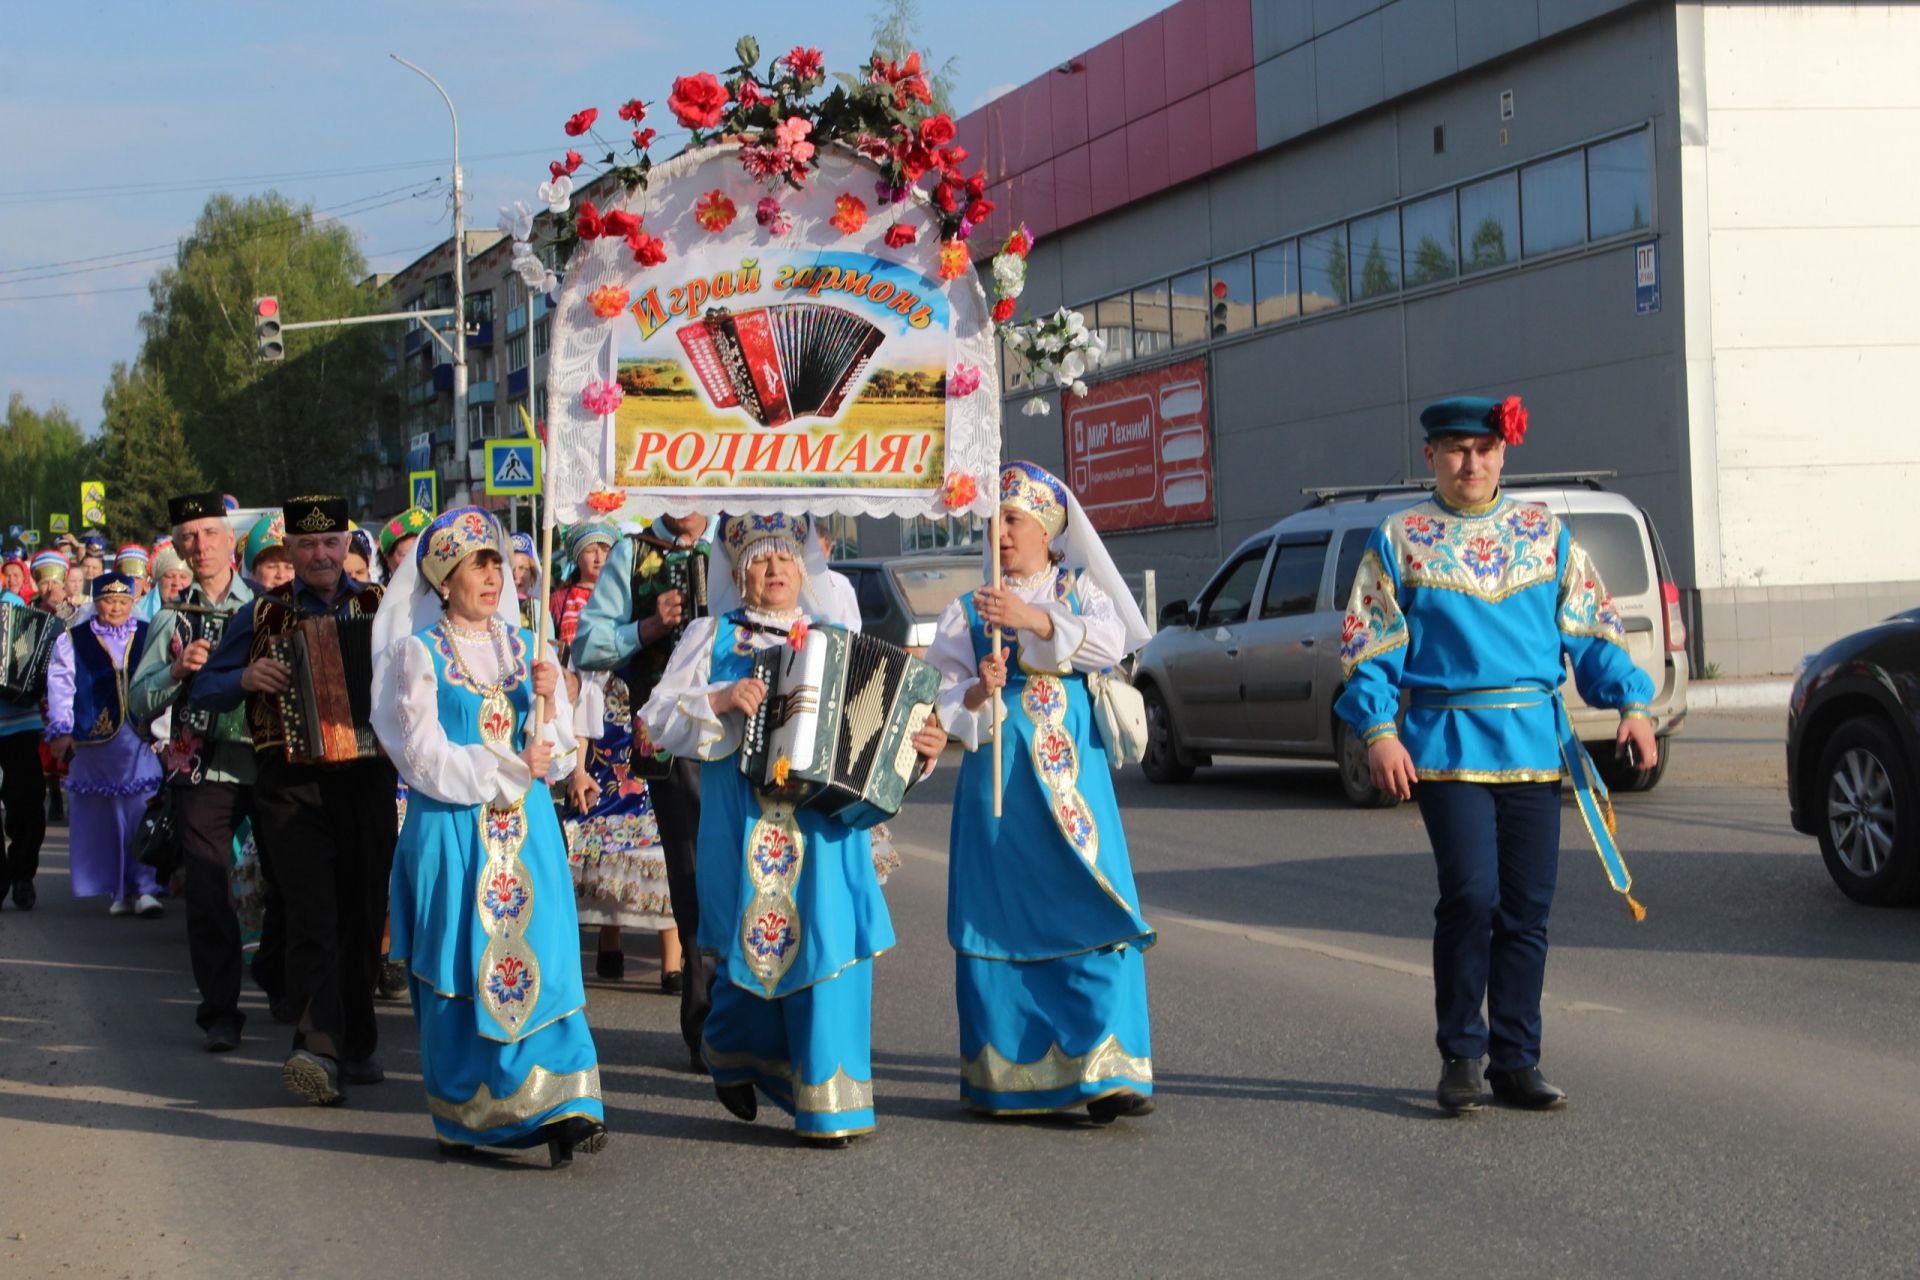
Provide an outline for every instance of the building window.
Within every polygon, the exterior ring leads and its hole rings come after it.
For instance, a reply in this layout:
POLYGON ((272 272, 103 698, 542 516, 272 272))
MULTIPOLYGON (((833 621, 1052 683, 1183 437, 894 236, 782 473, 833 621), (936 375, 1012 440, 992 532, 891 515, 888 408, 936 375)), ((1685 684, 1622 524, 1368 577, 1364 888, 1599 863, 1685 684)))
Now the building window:
POLYGON ((1215 265, 1211 270, 1209 329, 1211 337, 1222 337, 1247 330, 1253 326, 1255 306, 1253 255, 1243 255, 1215 265))
POLYGON ((468 295, 465 300, 466 319, 470 327, 489 322, 494 318, 494 294, 492 289, 468 295))
POLYGON ((1003 393, 1011 393, 1029 389, 1031 385, 1031 365, 1019 351, 1003 335, 1000 340, 1003 393))
POLYGON ((1170 349, 1172 344, 1172 323, 1169 308, 1167 281, 1160 281, 1132 291, 1132 322, 1135 358, 1145 359, 1170 349))
POLYGON ((1345 226, 1330 227, 1300 238, 1302 290, 1302 313, 1309 315, 1345 304, 1349 299, 1348 257, 1345 226))
POLYGON ((493 354, 491 350, 483 348, 478 350, 470 350, 466 353, 470 380, 478 382, 491 381, 493 377, 493 354))
POLYGON ((1093 308, 1092 327, 1100 333, 1106 344, 1106 352, 1100 363, 1102 367, 1132 360, 1134 356, 1133 335, 1130 294, 1124 293, 1096 302, 1093 308))
POLYGON ((1647 130, 1642 131, 1588 148, 1586 155, 1589 233, 1595 239, 1650 228, 1651 197, 1647 130))
POLYGON ((1503 265, 1516 259, 1519 236, 1518 196, 1515 174, 1508 173, 1461 188, 1459 222, 1463 243, 1463 270, 1469 273, 1503 265))
POLYGON ((1204 267, 1175 277, 1170 283, 1170 301, 1173 331, 1173 345, 1178 348, 1193 345, 1206 341, 1210 333, 1209 273, 1204 267))
POLYGON ((829 544, 829 560, 841 560, 855 558, 859 555, 859 521, 856 515, 840 513, 818 517, 818 527, 829 544))
POLYGON ((1583 156, 1577 152, 1523 168, 1520 177, 1523 241, 1523 254, 1530 257, 1579 245, 1586 239, 1586 203, 1583 156))
POLYGON ((1455 194, 1448 192, 1408 204, 1401 209, 1404 283, 1410 288, 1452 279, 1458 274, 1457 225, 1455 194))
POLYGON ((1291 240, 1256 251, 1254 255, 1255 323, 1262 326, 1296 318, 1300 313, 1300 285, 1296 242, 1291 240))
POLYGON ((483 440, 493 437, 495 420, 494 405, 490 403, 468 405, 468 431, 470 440, 483 440))
POLYGON ((979 522, 977 517, 968 515, 960 517, 950 516, 939 517, 917 516, 905 519, 902 529, 902 551, 934 550, 975 545, 979 539, 979 522))
POLYGON ((534 328, 536 357, 542 357, 546 355, 550 345, 552 322, 551 315, 546 315, 536 322, 534 328))
POLYGON ((1385 296, 1398 292, 1400 247, 1397 210, 1390 209, 1349 223, 1349 237, 1352 247, 1350 259, 1350 297, 1361 300, 1385 296))
POLYGON ((507 348, 508 367, 511 372, 517 372, 525 368, 528 362, 527 351, 527 337, 523 335, 508 339, 507 348))

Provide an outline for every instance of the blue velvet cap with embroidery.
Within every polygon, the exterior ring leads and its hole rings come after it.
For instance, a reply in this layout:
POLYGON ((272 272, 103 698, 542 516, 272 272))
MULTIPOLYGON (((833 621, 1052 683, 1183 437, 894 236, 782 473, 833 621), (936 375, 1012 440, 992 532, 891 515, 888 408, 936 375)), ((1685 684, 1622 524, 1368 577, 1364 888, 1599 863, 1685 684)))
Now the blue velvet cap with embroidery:
POLYGON ((1511 395, 1499 401, 1479 396, 1460 396, 1442 400, 1429 405, 1421 413, 1420 422, 1428 440, 1447 435, 1499 435, 1510 445, 1522 444, 1528 425, 1527 413, 1519 397, 1511 395))
POLYGON ((131 577, 116 571, 106 571, 96 576, 90 584, 91 595, 96 599, 107 597, 120 596, 132 597, 135 593, 135 586, 131 577))

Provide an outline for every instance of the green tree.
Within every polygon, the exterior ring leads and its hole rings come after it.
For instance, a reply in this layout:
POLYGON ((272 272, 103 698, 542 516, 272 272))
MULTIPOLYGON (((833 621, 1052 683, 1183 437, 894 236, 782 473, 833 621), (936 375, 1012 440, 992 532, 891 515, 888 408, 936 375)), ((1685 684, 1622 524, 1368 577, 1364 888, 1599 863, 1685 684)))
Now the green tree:
POLYGON ((258 361, 251 306, 255 296, 276 295, 286 321, 344 318, 374 312, 383 299, 363 284, 368 270, 348 228, 316 222, 311 206, 271 193, 244 199, 221 193, 211 198, 171 264, 150 281, 151 309, 142 319, 144 342, 136 367, 177 407, 187 444, 210 480, 248 505, 268 505, 298 491, 351 491, 357 459, 377 422, 394 410, 386 388, 393 364, 372 326, 289 334, 285 362, 258 361))
MULTIPOLYGON (((82 480, 100 478, 98 442, 86 440, 80 425, 62 405, 53 404, 43 411, 33 408, 22 393, 15 391, 9 396, 4 423, 0 423, 0 527, 13 522, 46 530, 49 513, 68 512, 79 530, 78 488, 82 480)), ((43 538, 42 546, 51 545, 51 539, 43 538)))
POLYGON ((1487 217, 1479 224, 1470 243, 1468 265, 1470 269, 1480 269, 1500 265, 1508 261, 1508 251, 1504 226, 1495 217, 1487 217))
POLYGON ((146 541, 168 526, 167 498, 208 488, 207 478, 188 448, 183 413, 168 395, 162 376, 140 367, 115 362, 103 400, 102 459, 107 488, 107 517, 116 536, 146 541))
POLYGON ((1451 278, 1455 273, 1451 249, 1431 235, 1424 235, 1417 246, 1412 269, 1408 281, 1409 285, 1424 284, 1451 278))
POLYGON ((1327 257, 1326 279, 1336 303, 1343 305, 1349 301, 1350 285, 1345 237, 1336 232, 1327 257))
POLYGON ((883 0, 870 16, 873 24, 873 51, 888 61, 899 62, 916 49, 920 52, 923 71, 927 78, 935 110, 954 115, 952 97, 957 78, 957 60, 951 57, 936 66, 934 57, 917 35, 921 25, 918 0, 883 0))
POLYGON ((1380 297, 1393 292, 1395 288, 1392 269, 1377 237, 1373 241, 1362 265, 1361 276, 1361 297, 1366 298, 1380 297))

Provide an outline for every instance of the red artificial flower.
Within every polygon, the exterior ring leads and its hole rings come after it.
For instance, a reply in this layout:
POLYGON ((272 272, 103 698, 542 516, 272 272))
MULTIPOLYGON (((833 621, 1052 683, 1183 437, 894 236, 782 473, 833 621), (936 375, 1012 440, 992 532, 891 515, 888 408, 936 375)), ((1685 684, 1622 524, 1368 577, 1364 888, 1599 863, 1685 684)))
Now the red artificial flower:
POLYGON ((578 152, 569 150, 566 154, 564 160, 550 162, 550 174, 555 180, 564 175, 571 175, 580 167, 583 161, 582 156, 578 152))
POLYGON ((802 651, 810 628, 807 618, 803 615, 790 624, 788 636, 788 644, 796 651, 802 651))
POLYGON ((577 137, 586 133, 592 127, 598 116, 598 109, 590 107, 574 114, 567 121, 564 127, 569 136, 577 137))
POLYGON ((724 231, 737 216, 737 207, 723 191, 716 189, 705 194, 697 201, 694 210, 696 219, 707 232, 716 233, 724 231))
POLYGON ((917 239, 917 229, 911 225, 896 222, 886 233, 884 241, 888 247, 898 249, 914 243, 917 239))
POLYGON ((993 308, 992 315, 995 322, 1005 324, 1013 318, 1016 307, 1016 298, 1006 297, 997 301, 993 308))
POLYGON ((634 131, 632 136, 634 144, 639 150, 646 150, 657 137, 657 131, 651 127, 634 131))
POLYGON ((949 240, 942 244, 940 254, 939 277, 943 280, 952 280, 964 275, 970 266, 970 260, 965 244, 956 240, 949 240))
POLYGON ((1514 446, 1522 444, 1528 429, 1528 414, 1519 396, 1507 396, 1492 413, 1493 423, 1507 445, 1514 446))
POLYGON ((601 238, 606 233, 603 218, 590 200, 583 200, 579 203, 576 224, 576 232, 581 240, 590 240, 601 238))
POLYGON ((934 203, 946 213, 956 213, 960 207, 959 194, 960 187, 950 179, 943 179, 935 188, 933 194, 934 203))
POLYGON ((711 129, 723 119, 728 98, 726 90, 712 73, 701 72, 691 76, 676 77, 668 102, 669 108, 681 124, 690 129, 711 129))
POLYGON ((824 77, 824 62, 822 52, 818 49, 796 46, 779 60, 797 80, 804 82, 824 77))
POLYGON ((601 217, 602 235, 608 238, 627 238, 640 230, 643 222, 640 217, 624 211, 608 211, 601 217))
POLYGON ((950 117, 943 112, 929 117, 919 123, 918 133, 921 144, 931 149, 937 149, 945 147, 952 143, 956 135, 956 126, 950 117))
POLYGON ((977 482, 974 476, 965 472, 957 472, 948 476, 944 488, 944 502, 950 510, 958 510, 971 506, 978 496, 977 482))
POLYGON ((835 198, 835 212, 829 220, 831 224, 845 234, 854 234, 863 228, 869 216, 865 203, 854 195, 844 193, 835 198))
POLYGON ((640 124, 646 118, 646 105, 637 98, 629 100, 619 108, 617 113, 619 118, 633 124, 640 124))
POLYGON ((1021 228, 1010 235, 1003 252, 1019 257, 1026 257, 1031 247, 1031 244, 1023 224, 1021 228))
POLYGON ((771 103, 776 100, 762 90, 758 83, 749 77, 743 77, 733 85, 734 99, 742 109, 750 109, 758 105, 771 103))
POLYGON ((632 251, 636 262, 645 267, 652 267, 664 263, 667 259, 666 247, 663 241, 642 231, 636 231, 626 237, 626 242, 632 251))
POLYGON ((978 223, 983 221, 996 209, 995 202, 981 198, 972 201, 968 204, 963 214, 964 220, 971 223, 978 223))
POLYGON ((895 156, 896 162, 902 170, 909 183, 916 183, 930 170, 937 166, 935 153, 917 143, 903 144, 896 150, 895 156))
POLYGON ((965 191, 969 198, 974 199, 981 198, 984 194, 987 186, 983 170, 965 181, 965 191))
POLYGON ((938 159, 941 166, 944 170, 955 170, 968 159, 969 153, 965 148, 958 145, 940 148, 938 159))
POLYGON ((920 54, 914 50, 901 62, 884 62, 876 53, 871 60, 869 79, 871 83, 888 85, 892 88, 894 105, 897 110, 905 110, 909 100, 916 100, 931 106, 932 100, 930 86, 921 71, 920 54))
POLYGON ((607 514, 617 510, 624 504, 625 495, 623 490, 604 490, 590 493, 587 498, 587 504, 595 511, 601 514, 607 514))

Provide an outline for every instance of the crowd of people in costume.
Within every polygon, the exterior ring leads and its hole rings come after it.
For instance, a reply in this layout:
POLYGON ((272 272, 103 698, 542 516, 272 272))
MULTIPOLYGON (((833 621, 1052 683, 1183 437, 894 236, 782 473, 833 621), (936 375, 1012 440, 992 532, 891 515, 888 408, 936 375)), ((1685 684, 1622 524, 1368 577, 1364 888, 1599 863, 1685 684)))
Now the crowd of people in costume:
MULTIPOLYGON (((746 1122, 777 1106, 801 1142, 839 1147, 876 1126, 871 1020, 878 959, 898 941, 882 887, 898 856, 866 824, 782 798, 739 767, 749 723, 770 695, 755 658, 824 625, 859 631, 859 612, 808 517, 761 511, 572 528, 557 566, 483 508, 404 512, 373 533, 355 529, 338 497, 292 497, 236 540, 218 493, 175 497, 161 550, 88 544, 5 565, 5 601, 54 613, 60 623, 40 704, 0 705, 0 787, 13 904, 31 909, 50 769, 65 767, 73 894, 143 918, 182 896, 205 1049, 229 1052, 243 1041, 242 981, 248 971, 291 1036, 281 1081, 299 1099, 326 1106, 384 1080, 374 1000, 406 997, 417 1021, 428 1112, 443 1152, 544 1146, 557 1167, 608 1142, 580 936, 593 929, 598 979, 622 981, 631 936, 658 938, 661 990, 676 996, 689 1069, 710 1075, 719 1105, 746 1122), (363 637, 365 661, 340 660, 347 691, 301 686, 287 646, 315 627, 363 637), (156 809, 168 815, 181 866, 170 878, 145 853, 156 809), (316 755, 300 705, 345 737, 316 755)), ((1155 1109, 1145 953, 1156 941, 1139 900, 1094 684, 1147 642, 1150 630, 1096 531, 1065 484, 1035 463, 1001 468, 997 576, 947 606, 925 657, 940 677, 933 713, 906 741, 917 781, 961 746, 948 839, 948 940, 954 952, 959 1098, 983 1116, 1082 1111, 1099 1124, 1155 1109)), ((1443 1107, 1477 1106, 1481 1059, 1492 1049, 1495 1094, 1518 1106, 1557 1107, 1565 1096, 1539 1074, 1539 1003, 1565 749, 1556 692, 1565 658, 1589 702, 1623 710, 1622 740, 1652 764, 1645 688, 1589 559, 1553 517, 1500 495, 1498 450, 1517 440, 1490 402, 1458 401, 1428 411, 1436 499, 1382 525, 1362 564, 1346 628, 1347 687, 1338 709, 1369 743, 1376 782, 1421 804, 1441 871, 1435 970, 1443 1107), (1443 565, 1452 528, 1524 544, 1531 576, 1489 594, 1443 565)))

